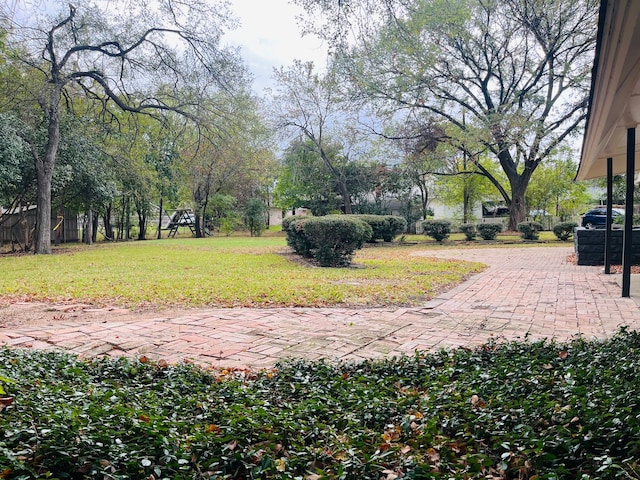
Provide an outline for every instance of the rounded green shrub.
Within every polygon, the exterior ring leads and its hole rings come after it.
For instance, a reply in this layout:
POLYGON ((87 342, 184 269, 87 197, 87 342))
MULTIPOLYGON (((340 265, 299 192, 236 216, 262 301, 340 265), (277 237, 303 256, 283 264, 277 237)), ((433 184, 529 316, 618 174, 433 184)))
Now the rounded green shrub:
POLYGON ((444 220, 427 220, 422 222, 423 233, 428 236, 433 237, 436 241, 441 242, 449 237, 451 230, 451 222, 444 220))
POLYGON ((359 214, 355 215, 349 215, 367 223, 371 226, 373 233, 369 242, 373 243, 377 240, 382 240, 386 242, 391 242, 398 234, 403 232, 406 230, 407 224, 406 220, 402 217, 390 215, 359 214))
POLYGON ((562 222, 553 226, 553 233, 559 240, 563 241, 567 241, 573 235, 574 229, 579 225, 575 222, 562 222))
POLYGON ((351 263, 355 250, 362 248, 371 237, 374 232, 369 224, 352 216, 342 215, 331 215, 322 217, 310 217, 304 221, 302 227, 306 240, 311 247, 310 252, 322 267, 334 267, 347 266, 351 263))
POLYGON ((462 224, 460 227, 461 232, 464 233, 466 241, 471 241, 475 240, 476 237, 478 232, 476 226, 473 224, 462 224))
POLYGON ((386 242, 391 242, 398 235, 406 231, 407 227, 407 220, 403 217, 395 215, 388 215, 387 219, 389 223, 389 230, 383 236, 383 240, 386 242))
POLYGON ((292 216, 284 218, 282 222, 282 229, 286 234, 286 239, 288 246, 292 248, 296 254, 300 255, 306 258, 310 258, 313 256, 311 252, 312 246, 304 234, 304 222, 308 219, 313 217, 309 216, 303 215, 301 216, 292 216))
POLYGON ((503 228, 502 224, 498 223, 479 223, 476 227, 479 233, 483 240, 495 240, 498 233, 502 232, 503 228))
POLYGON ((539 240, 539 233, 542 229, 542 225, 538 222, 532 221, 525 221, 527 222, 522 222, 517 225, 518 230, 521 234, 521 237, 525 240, 539 240))

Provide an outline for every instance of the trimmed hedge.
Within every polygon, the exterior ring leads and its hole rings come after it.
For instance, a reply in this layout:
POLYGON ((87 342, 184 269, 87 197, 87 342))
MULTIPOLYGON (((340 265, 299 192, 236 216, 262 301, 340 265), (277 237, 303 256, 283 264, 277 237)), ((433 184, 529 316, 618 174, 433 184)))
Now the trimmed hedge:
POLYGON ((408 226, 407 221, 404 217, 394 215, 390 215, 386 217, 389 223, 389 231, 387 236, 382 237, 385 242, 390 242, 398 235, 406 231, 408 226))
POLYGON ((427 220, 422 222, 423 233, 428 236, 433 237, 436 241, 441 242, 449 237, 451 230, 451 222, 444 220, 427 220))
POLYGON ((564 241, 568 241, 573 234, 574 230, 579 225, 575 222, 563 222, 553 226, 553 233, 559 240, 564 241))
POLYGON ((502 224, 496 223, 481 223, 477 225, 478 234, 479 233, 483 240, 495 240, 498 233, 502 232, 503 228, 502 224))
POLYGON ((329 215, 321 217, 301 217, 283 222, 283 230, 286 230, 288 245, 298 254, 308 258, 314 258, 322 267, 336 267, 347 266, 351 263, 355 250, 362 248, 374 233, 369 224, 351 215, 329 215))
POLYGON ((312 258, 311 246, 304 234, 303 226, 305 220, 312 217, 308 216, 293 216, 284 218, 282 222, 282 229, 286 234, 286 239, 288 246, 292 248, 296 254, 300 255, 306 258, 312 258))
POLYGON ((542 229, 542 225, 538 222, 532 221, 528 221, 526 222, 522 222, 517 225, 518 231, 521 232, 521 237, 525 240, 539 240, 539 233, 542 229))
POLYGON ((390 242, 399 234, 405 231, 407 226, 406 220, 402 217, 390 215, 357 214, 359 215, 348 215, 361 220, 369 224, 372 229, 372 236, 369 242, 373 244, 377 240, 382 240, 386 242, 390 242))
POLYGON ((476 226, 473 224, 462 224, 460 227, 461 232, 464 233, 465 237, 467 241, 471 241, 475 240, 476 237, 478 232, 476 226))

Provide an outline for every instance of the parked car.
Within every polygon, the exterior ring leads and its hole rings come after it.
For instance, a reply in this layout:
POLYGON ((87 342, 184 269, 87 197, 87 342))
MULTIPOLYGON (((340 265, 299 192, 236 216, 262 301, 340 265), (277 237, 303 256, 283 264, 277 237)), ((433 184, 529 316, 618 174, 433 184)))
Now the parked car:
MULTIPOLYGON (((586 228, 606 228, 606 217, 607 211, 606 207, 599 207, 590 210, 583 215, 581 225, 586 228)), ((614 208, 612 210, 612 223, 616 223, 616 219, 621 219, 625 213, 624 209, 614 208)))

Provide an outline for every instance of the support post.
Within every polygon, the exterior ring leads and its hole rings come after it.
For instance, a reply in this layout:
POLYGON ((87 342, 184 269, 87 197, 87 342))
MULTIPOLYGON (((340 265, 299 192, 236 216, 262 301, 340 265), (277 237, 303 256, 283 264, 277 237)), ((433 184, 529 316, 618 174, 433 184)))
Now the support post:
POLYGON ((623 262, 622 285, 622 297, 630 297, 630 286, 631 274, 632 252, 633 216, 634 206, 633 195, 634 191, 635 159, 635 152, 636 128, 627 128, 627 147, 626 180, 625 211, 625 218, 623 242, 623 262))
POLYGON ((606 216, 607 214, 606 222, 604 260, 604 274, 611 274, 611 241, 612 235, 611 231, 612 223, 612 209, 613 171, 613 158, 609 157, 607 160, 607 184, 606 199, 607 203, 606 208, 606 216))

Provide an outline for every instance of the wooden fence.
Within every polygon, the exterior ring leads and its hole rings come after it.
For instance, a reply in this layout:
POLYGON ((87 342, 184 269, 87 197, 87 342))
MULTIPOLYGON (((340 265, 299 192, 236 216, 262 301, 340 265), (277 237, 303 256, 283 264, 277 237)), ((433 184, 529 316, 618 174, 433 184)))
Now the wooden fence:
MULTIPOLYGON (((36 211, 34 207, 26 210, 3 211, 0 217, 0 245, 12 243, 17 243, 22 246, 30 242, 25 242, 25 239, 32 240, 34 234, 36 218, 36 211)), ((51 224, 52 228, 51 235, 52 243, 79 242, 78 219, 77 214, 69 211, 65 211, 64 215, 52 215, 51 224)))

